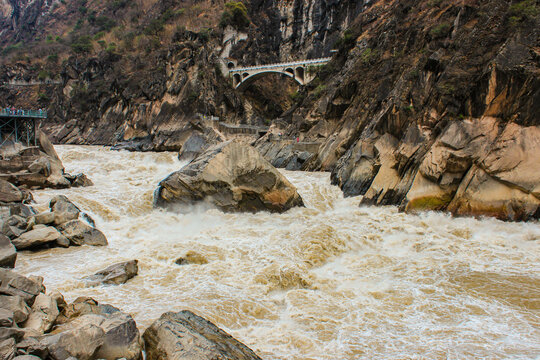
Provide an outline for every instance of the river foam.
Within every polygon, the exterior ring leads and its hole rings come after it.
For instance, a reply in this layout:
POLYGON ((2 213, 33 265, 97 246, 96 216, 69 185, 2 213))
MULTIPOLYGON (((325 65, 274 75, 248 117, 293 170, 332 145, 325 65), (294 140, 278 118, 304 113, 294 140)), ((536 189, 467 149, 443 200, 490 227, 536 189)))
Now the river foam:
POLYGON ((396 207, 358 207, 359 198, 344 198, 337 187, 331 186, 328 173, 283 172, 298 189, 307 207, 293 209, 283 214, 224 214, 217 210, 195 208, 187 215, 152 209, 152 194, 159 181, 182 166, 174 153, 132 153, 100 147, 58 146, 57 150, 69 173, 85 172, 94 182, 94 187, 34 191, 35 200, 43 205, 54 194, 64 194, 92 216, 109 241, 108 247, 74 247, 19 253, 16 271, 44 276, 47 288, 61 291, 70 302, 79 296, 90 296, 104 303, 110 303, 133 315, 142 329, 166 311, 191 310, 209 319, 249 346, 265 359, 523 359, 540 358, 540 227, 538 223, 507 223, 492 219, 453 218, 446 214, 432 212, 416 215, 400 213, 396 207), (139 275, 124 285, 86 288, 81 278, 114 263, 132 259, 139 259, 139 275), (174 261, 190 251, 199 254, 208 263, 178 266, 174 261))

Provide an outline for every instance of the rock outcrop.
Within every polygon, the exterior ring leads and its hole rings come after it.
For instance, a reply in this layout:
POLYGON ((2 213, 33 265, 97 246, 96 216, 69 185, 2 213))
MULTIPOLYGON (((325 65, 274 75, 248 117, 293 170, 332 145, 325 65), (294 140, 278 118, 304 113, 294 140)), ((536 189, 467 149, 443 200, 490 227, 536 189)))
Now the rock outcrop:
POLYGON ((253 351, 207 320, 187 310, 177 313, 169 312, 164 314, 157 320, 144 332, 143 337, 146 345, 145 349, 148 360, 215 359, 261 360, 253 351))
POLYGON ((245 211, 254 212, 264 210, 276 212, 283 212, 295 206, 303 206, 303 202, 295 187, 253 148, 238 142, 227 142, 210 148, 189 164, 160 182, 159 186, 155 193, 154 201, 156 206, 169 208, 189 206, 202 202, 208 203, 224 211, 245 211))
POLYGON ((0 295, 0 354, 6 354, 1 359, 11 359, 15 356, 35 356, 39 359, 67 359, 71 357, 79 359, 113 359, 124 358, 128 360, 141 360, 143 345, 135 322, 132 317, 109 305, 101 305, 91 298, 78 298, 68 306, 59 293, 46 294, 40 278, 33 280, 17 274, 12 271, 0 269, 0 292, 6 295, 0 295), (7 293, 2 290, 10 283, 15 290, 31 295, 24 297, 13 292, 7 293))

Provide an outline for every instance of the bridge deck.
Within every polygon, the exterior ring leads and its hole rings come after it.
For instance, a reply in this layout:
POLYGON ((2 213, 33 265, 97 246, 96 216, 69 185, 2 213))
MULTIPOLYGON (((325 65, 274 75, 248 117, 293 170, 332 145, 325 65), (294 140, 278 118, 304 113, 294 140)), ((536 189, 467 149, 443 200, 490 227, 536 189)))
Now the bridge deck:
POLYGON ((45 111, 33 110, 25 110, 15 109, 13 110, 4 109, 0 110, 0 118, 33 118, 42 119, 47 118, 47 112, 45 111))
POLYGON ((264 69, 275 68, 292 67, 300 65, 305 65, 325 63, 330 61, 331 57, 326 58, 321 58, 317 59, 307 60, 292 62, 282 63, 278 63, 263 65, 253 66, 249 67, 235 68, 229 70, 229 74, 230 73, 245 71, 261 70, 264 69))

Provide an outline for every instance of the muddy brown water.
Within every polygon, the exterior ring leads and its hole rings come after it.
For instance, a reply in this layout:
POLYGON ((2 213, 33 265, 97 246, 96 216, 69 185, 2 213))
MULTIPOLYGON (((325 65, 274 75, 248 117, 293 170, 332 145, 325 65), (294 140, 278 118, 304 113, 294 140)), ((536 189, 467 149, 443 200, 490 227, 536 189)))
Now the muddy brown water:
POLYGON ((42 275, 49 290, 58 289, 70 302, 79 296, 91 296, 100 302, 112 304, 133 315, 142 330, 164 312, 188 309, 207 318, 249 346, 265 359, 530 359, 540 357, 540 223, 507 223, 491 219, 453 218, 446 214, 430 212, 418 215, 402 214, 394 207, 358 207, 359 198, 344 198, 337 187, 331 186, 328 173, 283 172, 298 188, 307 207, 293 209, 283 214, 225 214, 213 209, 194 208, 188 215, 152 209, 152 195, 159 181, 182 166, 174 153, 133 153, 100 147, 58 146, 57 150, 69 173, 85 172, 94 182, 94 187, 35 191, 34 196, 42 208, 54 194, 64 194, 92 216, 109 241, 108 247, 72 247, 20 253, 16 268, 20 273, 42 275), (114 263, 132 259, 139 259, 139 275, 124 285, 87 288, 81 278, 114 263), (190 250, 202 254, 208 264, 178 266, 174 261, 190 250))

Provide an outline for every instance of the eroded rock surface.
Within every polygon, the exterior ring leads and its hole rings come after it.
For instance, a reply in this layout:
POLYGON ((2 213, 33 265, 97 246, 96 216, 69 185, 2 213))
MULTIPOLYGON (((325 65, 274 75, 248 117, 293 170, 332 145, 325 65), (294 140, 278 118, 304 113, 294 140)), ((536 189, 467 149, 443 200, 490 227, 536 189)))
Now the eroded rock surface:
POLYGON ((283 212, 295 206, 303 206, 303 202, 295 187, 252 147, 235 141, 220 144, 209 149, 189 164, 178 171, 170 175, 160 183, 155 193, 154 202, 158 207, 179 208, 205 202, 225 211, 245 211, 254 212, 264 210, 276 212, 283 212))
POLYGON ((207 320, 189 311, 182 311, 177 313, 169 312, 164 314, 147 329, 143 335, 146 347, 147 360, 191 360, 216 359, 261 360, 253 351, 207 320))

